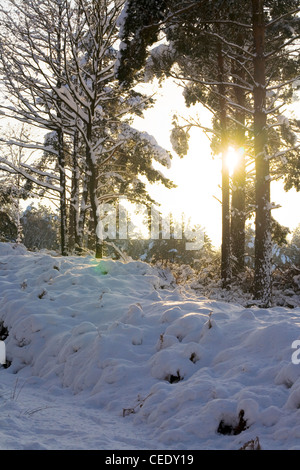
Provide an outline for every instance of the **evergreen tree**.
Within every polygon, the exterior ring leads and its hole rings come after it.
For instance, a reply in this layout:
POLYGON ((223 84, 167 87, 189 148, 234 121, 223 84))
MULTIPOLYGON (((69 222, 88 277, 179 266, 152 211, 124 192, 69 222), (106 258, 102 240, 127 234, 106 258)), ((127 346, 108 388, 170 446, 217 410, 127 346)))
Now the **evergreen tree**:
MULTIPOLYGON (((297 1, 280 2, 255 0, 246 2, 241 12, 239 2, 222 0, 210 2, 167 2, 153 14, 157 21, 150 24, 150 17, 145 19, 143 14, 137 19, 135 27, 130 18, 131 13, 138 14, 133 0, 127 3, 124 31, 125 46, 121 49, 120 71, 119 75, 122 81, 122 69, 124 62, 128 67, 131 51, 142 51, 133 62, 134 69, 145 66, 147 48, 160 37, 159 32, 164 31, 168 43, 160 45, 151 55, 151 65, 157 70, 167 70, 171 75, 193 83, 188 96, 211 107, 215 120, 215 130, 219 131, 219 142, 221 153, 226 148, 235 128, 237 146, 244 142, 246 129, 248 136, 247 147, 252 147, 249 153, 255 158, 256 193, 255 197, 256 217, 256 243, 255 296, 264 305, 269 305, 271 292, 271 215, 270 186, 271 170, 277 157, 290 152, 296 145, 286 147, 275 130, 275 121, 278 117, 283 99, 287 99, 292 83, 296 81, 299 62, 297 43, 299 35, 299 6, 297 1), (272 136, 278 143, 272 147, 272 136), (183 73, 178 75, 178 65, 183 73), (175 62, 177 69, 171 68, 175 62), (164 17, 158 19, 159 14, 164 17)), ((231 234, 239 242, 244 239, 245 210, 244 206, 245 194, 244 183, 245 167, 243 161, 234 182, 232 219, 236 226, 232 227, 231 234), (235 223, 242 214, 241 225, 235 223)), ((225 170, 223 177, 223 250, 222 273, 226 272, 227 249, 228 217, 228 177, 225 170)), ((242 255, 240 251, 237 256, 241 261, 242 255)))
POLYGON ((132 1, 127 4, 125 25, 122 29, 125 46, 122 46, 119 73, 119 79, 123 81, 123 72, 126 83, 133 76, 128 71, 128 58, 131 57, 132 51, 136 51, 137 59, 130 66, 135 73, 138 67, 146 65, 151 72, 159 76, 167 76, 186 81, 194 85, 187 88, 185 93, 187 105, 199 102, 214 112, 218 129, 219 149, 222 154, 223 167, 222 174, 222 267, 221 271, 224 287, 228 285, 231 277, 230 262, 230 228, 229 175, 226 158, 229 143, 228 130, 227 104, 225 98, 226 93, 227 71, 225 66, 222 45, 219 39, 207 36, 207 19, 212 15, 219 19, 220 12, 213 5, 202 2, 182 3, 169 1, 162 4, 155 3, 151 17, 146 17, 142 13, 137 19, 141 6, 137 7, 137 2, 132 1), (159 39, 160 26, 159 21, 163 22, 168 45, 161 45, 152 51, 150 65, 146 63, 146 52, 148 46, 159 39), (212 75, 217 78, 212 80, 208 77, 212 75), (153 14, 157 22, 153 23, 153 14), (133 24, 132 18, 136 18, 133 24), (176 63, 177 69, 173 69, 176 63))
POLYGON ((296 267, 300 268, 300 225, 298 225, 294 231, 292 235, 292 237, 289 248, 289 255, 292 262, 296 267))

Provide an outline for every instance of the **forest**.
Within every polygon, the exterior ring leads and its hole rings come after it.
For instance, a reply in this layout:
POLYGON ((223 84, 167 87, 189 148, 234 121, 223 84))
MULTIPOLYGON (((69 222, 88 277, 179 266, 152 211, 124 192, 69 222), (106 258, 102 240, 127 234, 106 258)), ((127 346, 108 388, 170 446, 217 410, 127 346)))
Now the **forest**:
POLYGON ((199 467, 203 462, 200 450, 300 450, 300 225, 298 197, 300 190, 299 132, 300 128, 300 0, 1 0, 0 11, 0 450, 98 450, 97 462, 135 465, 181 463, 199 467), (288 224, 280 216, 283 212, 290 214, 288 224), (214 228, 220 243, 211 236, 214 228), (273 189, 281 187, 281 198, 273 189))
MULTIPOLYGON (((253 0, 245 2, 241 10, 239 0, 191 0, 73 0, 6 0, 1 4, 0 57, 1 92, 0 115, 1 240, 25 244, 29 250, 49 249, 57 251, 63 256, 93 253, 96 258, 133 259, 170 266, 180 280, 189 266, 193 279, 200 283, 217 285, 227 293, 237 288, 247 292, 256 306, 267 307, 272 304, 272 285, 300 290, 295 278, 299 273, 299 228, 293 232, 276 221, 276 205, 271 201, 270 189, 273 181, 282 181, 285 190, 300 189, 299 136, 299 116, 289 112, 289 105, 297 103, 300 84, 299 34, 300 24, 298 0, 279 1, 253 0), (189 150, 189 134, 195 126, 209 139, 212 155, 221 157, 222 171, 220 177, 222 216, 218 226, 222 236, 221 247, 214 247, 206 234, 200 250, 189 251, 185 249, 187 238, 174 236, 176 222, 171 220, 168 237, 162 237, 163 221, 156 239, 141 240, 137 237, 119 236, 122 230, 119 218, 124 198, 145 208, 145 223, 151 228, 153 207, 159 212, 159 202, 153 199, 148 185, 160 184, 171 190, 175 185, 153 162, 168 170, 172 164, 172 152, 161 147, 153 136, 134 127, 134 119, 153 106, 157 97, 151 93, 151 83, 156 79, 162 84, 171 78, 178 84, 187 108, 198 105, 210 113, 212 123, 209 127, 199 119, 174 116, 170 137, 173 150, 183 161, 189 150), (116 229, 111 233, 104 224, 109 210, 117 211, 116 229), (229 173, 226 157, 230 148, 235 150, 237 161, 233 174, 229 173), (141 91, 147 82, 150 92, 141 91)), ((196 238, 201 227, 196 225, 191 229, 196 238)))

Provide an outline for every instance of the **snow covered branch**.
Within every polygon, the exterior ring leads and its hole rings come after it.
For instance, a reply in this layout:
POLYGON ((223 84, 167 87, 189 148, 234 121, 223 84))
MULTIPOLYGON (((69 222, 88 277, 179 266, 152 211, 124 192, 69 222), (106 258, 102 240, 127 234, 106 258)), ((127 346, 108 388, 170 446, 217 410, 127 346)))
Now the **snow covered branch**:
MULTIPOLYGON (((46 181, 41 181, 36 179, 36 178, 26 171, 21 167, 9 161, 4 158, 0 157, 0 162, 2 165, 2 170, 6 171, 5 168, 8 168, 8 171, 12 170, 16 173, 21 175, 22 176, 26 179, 34 183, 39 186, 58 192, 62 192, 62 188, 55 186, 51 184, 46 181)), ((27 168, 28 169, 32 169, 31 167, 27 168)), ((52 175, 49 176, 52 178, 52 175)), ((34 170, 33 168, 33 172, 35 172, 34 170)))

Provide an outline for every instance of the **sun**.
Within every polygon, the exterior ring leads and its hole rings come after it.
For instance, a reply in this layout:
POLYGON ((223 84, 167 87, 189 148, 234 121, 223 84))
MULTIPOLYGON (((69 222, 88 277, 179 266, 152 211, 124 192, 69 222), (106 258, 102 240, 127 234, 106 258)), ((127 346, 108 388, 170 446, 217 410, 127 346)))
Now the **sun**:
POLYGON ((230 176, 232 176, 238 164, 239 163, 241 150, 240 149, 238 150, 233 147, 229 147, 226 157, 226 164, 228 168, 230 176))

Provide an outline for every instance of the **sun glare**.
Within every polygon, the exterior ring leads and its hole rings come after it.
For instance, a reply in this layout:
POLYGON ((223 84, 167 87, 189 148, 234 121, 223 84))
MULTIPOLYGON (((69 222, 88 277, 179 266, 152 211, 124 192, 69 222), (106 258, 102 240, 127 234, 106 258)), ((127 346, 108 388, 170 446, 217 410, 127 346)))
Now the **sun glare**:
POLYGON ((230 176, 233 174, 241 158, 245 151, 244 148, 235 149, 234 147, 229 147, 227 154, 226 159, 227 166, 229 170, 230 176))
MULTIPOLYGON (((191 227, 196 224, 205 228, 208 235, 217 247, 220 242, 220 225, 221 209, 219 189, 219 185, 221 181, 221 161, 217 158, 212 158, 209 140, 205 138, 199 129, 192 129, 190 133, 189 150, 188 155, 182 158, 174 155, 172 161, 171 168, 166 172, 162 170, 178 187, 170 190, 160 187, 151 189, 154 198, 161 203, 160 209, 163 215, 170 212, 174 220, 179 221, 184 220, 185 224, 189 223, 191 227)), ((156 162, 152 165, 156 168, 156 162)))
MULTIPOLYGON (((172 152, 173 156, 170 169, 160 167, 159 163, 153 161, 153 167, 159 170, 176 184, 176 188, 170 190, 158 185, 152 185, 151 190, 151 196, 160 203, 159 209, 163 216, 172 213, 172 220, 181 221, 183 216, 185 221, 190 220, 191 225, 198 224, 207 229, 207 233, 217 247, 220 243, 220 227, 221 209, 219 187, 221 180, 221 159, 212 157, 209 139, 204 135, 203 131, 195 126, 190 131, 189 147, 188 154, 182 158, 178 157, 173 150, 170 143, 170 132, 171 124, 174 114, 185 116, 186 111, 184 99, 181 92, 175 84, 168 82, 159 93, 159 97, 156 106, 146 111, 143 119, 135 118, 135 128, 145 130, 156 138, 158 144, 172 152)), ((193 111, 196 116, 201 110, 201 123, 210 127, 211 116, 204 110, 194 109, 194 111, 190 109, 188 114, 193 116, 193 111)))
POLYGON ((230 175, 232 175, 238 163, 239 159, 239 151, 232 147, 229 147, 226 157, 226 163, 229 170, 230 175))

